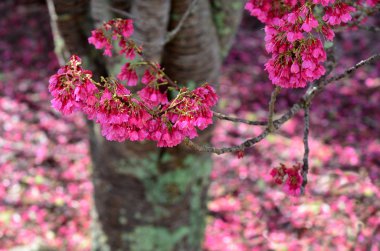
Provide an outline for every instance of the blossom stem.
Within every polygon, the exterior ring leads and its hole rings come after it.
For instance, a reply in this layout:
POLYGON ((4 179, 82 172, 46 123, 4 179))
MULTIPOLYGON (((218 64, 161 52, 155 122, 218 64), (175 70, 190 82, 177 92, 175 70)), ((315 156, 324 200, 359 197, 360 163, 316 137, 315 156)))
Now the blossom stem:
MULTIPOLYGON (((302 109, 309 103, 311 102, 313 98, 324 90, 324 87, 331 83, 344 78, 348 76, 353 72, 359 68, 380 59, 380 53, 373 55, 370 57, 359 62, 355 65, 347 69, 342 73, 328 79, 324 77, 318 80, 307 89, 303 97, 296 103, 284 114, 278 119, 273 121, 273 125, 276 130, 282 126, 286 122, 292 118, 302 109)), ((216 148, 216 147, 202 145, 198 145, 195 143, 188 140, 184 143, 189 147, 198 151, 215 153, 219 155, 224 153, 241 151, 248 148, 253 147, 257 143, 261 141, 267 137, 270 133, 267 127, 262 133, 255 137, 248 139, 241 144, 229 147, 216 148)))
POLYGON ((163 70, 158 67, 153 63, 148 61, 148 65, 149 65, 158 72, 162 74, 168 82, 168 85, 173 87, 177 90, 179 90, 179 87, 176 82, 171 79, 163 70))
POLYGON ((273 118, 275 111, 275 104, 277 97, 281 90, 281 87, 277 86, 276 86, 273 92, 272 92, 270 101, 269 106, 268 126, 268 128, 269 132, 273 132, 275 129, 273 123, 273 118))
POLYGON ((242 123, 250 125, 265 126, 267 126, 268 123, 265 121, 253 121, 240 118, 233 117, 217 112, 213 111, 213 116, 221 120, 226 120, 228 121, 242 123))
POLYGON ((307 185, 308 181, 307 177, 309 169, 309 154, 310 150, 309 145, 309 139, 310 119, 310 104, 306 104, 304 108, 304 132, 303 136, 304 150, 303 162, 302 171, 301 170, 302 177, 301 194, 304 194, 306 185, 307 185))

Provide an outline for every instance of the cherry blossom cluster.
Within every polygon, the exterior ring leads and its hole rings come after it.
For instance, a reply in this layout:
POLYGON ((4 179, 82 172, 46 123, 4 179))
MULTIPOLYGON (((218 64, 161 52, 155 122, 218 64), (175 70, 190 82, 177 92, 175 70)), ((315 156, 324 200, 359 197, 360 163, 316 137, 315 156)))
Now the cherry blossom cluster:
POLYGON ((301 174, 301 164, 296 164, 290 167, 286 167, 284 164, 280 164, 280 166, 276 168, 273 168, 270 172, 270 174, 273 178, 276 184, 280 185, 284 184, 284 191, 291 195, 300 195, 302 182, 303 180, 301 174))
POLYGON ((326 73, 323 64, 326 60, 326 54, 321 37, 326 39, 332 41, 334 37, 333 26, 340 25, 349 22, 352 18, 350 14, 356 10, 353 6, 341 1, 329 0, 305 0, 297 1, 291 0, 273 1, 251 0, 246 5, 246 9, 254 16, 266 24, 265 31, 266 50, 271 54, 270 60, 266 63, 265 68, 269 73, 269 77, 273 84, 285 88, 301 88, 306 86, 306 84, 319 78, 326 73))
POLYGON ((121 142, 126 140, 135 141, 149 140, 156 141, 159 147, 170 147, 178 145, 186 138, 192 139, 197 136, 197 129, 202 130, 213 123, 211 107, 215 105, 218 98, 213 88, 207 83, 193 90, 178 87, 175 83, 168 78, 158 64, 144 60, 141 47, 137 46, 130 38, 133 31, 132 20, 115 19, 106 23, 99 29, 93 31, 88 41, 98 49, 104 49, 104 55, 112 56, 113 40, 117 42, 121 50, 118 52, 131 61, 122 66, 117 78, 101 78, 100 83, 95 81, 91 71, 83 69, 81 60, 78 56, 73 55, 67 65, 60 68, 49 80, 49 90, 53 97, 52 102, 53 107, 65 115, 70 114, 75 111, 81 111, 87 115, 88 119, 93 120, 100 125, 102 134, 108 140, 121 142), (135 86, 140 82, 143 87, 134 94, 125 86, 135 86), (144 71, 143 76, 139 79, 136 69, 138 68, 144 71), (168 101, 169 92, 175 97, 168 101))
POLYGON ((112 48, 113 50, 112 40, 118 41, 121 49, 120 54, 124 54, 127 58, 134 59, 135 55, 135 48, 129 45, 134 42, 128 38, 132 35, 134 30, 133 25, 133 21, 130 19, 115 19, 104 23, 102 27, 91 32, 91 36, 88 40, 89 43, 94 45, 96 49, 104 49, 104 55, 111 57, 112 55, 112 48), (112 34, 106 34, 110 32, 112 34))

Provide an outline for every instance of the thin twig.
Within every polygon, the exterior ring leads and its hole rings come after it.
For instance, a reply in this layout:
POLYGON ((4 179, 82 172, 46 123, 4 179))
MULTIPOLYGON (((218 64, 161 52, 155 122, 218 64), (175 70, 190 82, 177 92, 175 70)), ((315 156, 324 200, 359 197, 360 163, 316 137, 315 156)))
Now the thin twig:
MULTIPOLYGON (((63 41, 61 37, 60 31, 58 27, 58 19, 55 8, 53 0, 46 0, 50 18, 50 23, 54 41, 63 41)), ((60 65, 65 65, 66 58, 67 59, 70 55, 68 51, 67 52, 67 47, 62 43, 55 42, 54 44, 55 46, 54 50, 60 65)))
MULTIPOLYGON (((310 103, 315 96, 323 91, 324 87, 330 83, 337 81, 344 78, 357 69, 376 60, 380 59, 380 53, 372 56, 366 59, 361 61, 352 67, 348 69, 342 73, 335 76, 326 80, 322 77, 321 79, 317 80, 315 84, 311 85, 307 90, 303 97, 296 103, 283 115, 278 119, 273 122, 275 130, 279 129, 284 123, 293 117, 302 109, 308 104, 310 103)), ((219 148, 208 146, 198 145, 188 140, 184 141, 186 145, 195 150, 205 152, 215 153, 219 155, 224 153, 240 151, 253 146, 257 143, 264 139, 270 133, 267 127, 263 132, 256 137, 245 140, 242 144, 230 147, 225 147, 219 148)))
MULTIPOLYGON (((356 24, 358 25, 351 25, 348 27, 357 28, 359 30, 369 31, 372 32, 377 33, 375 32, 380 32, 380 27, 376 26, 372 26, 360 25, 356 24)), ((334 28, 333 31, 336 32, 342 32, 347 30, 347 27, 345 26, 341 26, 343 27, 334 28)))
POLYGON ((342 73, 326 80, 323 84, 322 82, 323 87, 332 82, 333 82, 337 81, 346 77, 359 68, 374 61, 379 59, 380 57, 380 53, 376 54, 375 54, 370 57, 366 59, 362 60, 355 65, 351 67, 342 73))
POLYGON ((193 10, 196 5, 198 1, 199 0, 193 0, 190 4, 188 8, 184 14, 182 16, 180 20, 175 28, 169 32, 167 34, 165 38, 165 44, 169 42, 175 37, 182 27, 186 20, 193 10))
POLYGON ((310 104, 306 104, 304 108, 304 132, 303 137, 304 149, 303 164, 301 174, 302 172, 302 177, 303 181, 301 187, 301 194, 304 194, 306 185, 307 185, 308 181, 308 177, 307 177, 309 169, 309 154, 310 150, 309 145, 309 140, 310 120, 310 104))
POLYGON ((278 86, 276 86, 273 92, 272 92, 270 101, 269 106, 268 124, 268 128, 270 132, 273 132, 275 129, 273 125, 273 118, 275 111, 275 104, 277 97, 281 90, 282 89, 278 86))
MULTIPOLYGON (((178 90, 180 89, 177 83, 173 80, 165 73, 163 69, 159 68, 160 67, 156 64, 150 61, 146 61, 150 67, 151 67, 157 72, 161 73, 168 82, 168 85, 172 87, 173 87, 178 90)), ((145 60, 144 57, 143 59, 145 60)), ((141 55, 142 57, 142 54, 141 55)))
MULTIPOLYGON (((198 1, 199 0, 193 0, 190 4, 188 8, 182 16, 180 20, 174 29, 168 32, 164 39, 158 43, 145 42, 140 40, 137 41, 140 43, 142 43, 146 45, 153 46, 160 46, 164 45, 172 40, 178 33, 181 29, 189 15, 191 14, 198 1)), ((107 6, 108 9, 125 17, 135 19, 135 18, 131 13, 115 8, 111 6, 107 6)))
POLYGON ((130 18, 135 19, 135 16, 134 16, 130 13, 122 10, 120 9, 115 8, 111 6, 107 6, 108 9, 127 18, 130 18))
POLYGON ((213 116, 221 120, 226 120, 228 121, 242 123, 250 125, 265 126, 267 125, 267 122, 263 121, 253 121, 240 118, 231 117, 227 115, 213 111, 213 116))
POLYGON ((380 27, 374 26, 368 26, 360 25, 362 26, 357 26, 358 28, 362 30, 366 30, 372 32, 376 32, 374 33, 380 32, 380 27))

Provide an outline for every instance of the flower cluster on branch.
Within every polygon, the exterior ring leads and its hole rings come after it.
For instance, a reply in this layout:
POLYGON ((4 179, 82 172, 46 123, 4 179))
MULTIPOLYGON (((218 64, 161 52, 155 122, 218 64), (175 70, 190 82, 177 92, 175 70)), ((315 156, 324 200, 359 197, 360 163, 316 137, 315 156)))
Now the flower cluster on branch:
MULTIPOLYGON (((250 0, 245 6, 252 16, 255 16, 266 25, 265 29, 266 35, 265 39, 266 43, 266 50, 272 55, 265 67, 273 84, 285 88, 304 88, 308 83, 318 79, 325 74, 325 69, 323 65, 327 58, 322 39, 332 41, 335 35, 333 30, 333 26, 341 25, 348 22, 352 19, 351 15, 356 9, 352 6, 341 1, 330 0, 296 1, 291 0, 275 1, 250 0)), ((373 4, 372 0, 369 4, 373 4)))
MULTIPOLYGON (((247 10, 265 24, 265 47, 271 57, 265 65, 270 80, 276 86, 270 100, 268 121, 248 121, 214 112, 210 109, 216 105, 218 98, 213 88, 207 83, 193 90, 181 88, 167 76, 159 64, 144 59, 142 47, 136 44, 131 38, 133 31, 133 20, 114 19, 107 22, 92 32, 88 42, 103 51, 105 56, 112 57, 115 50, 127 60, 116 77, 101 77, 100 81, 94 80, 92 72, 83 68, 81 59, 75 55, 49 79, 49 90, 53 97, 52 106, 65 115, 81 110, 90 119, 100 124, 102 134, 107 140, 123 142, 127 140, 134 141, 151 140, 157 142, 157 147, 173 147, 184 141, 186 145, 196 150, 220 154, 235 151, 240 159, 244 156, 244 149, 251 147, 262 140, 301 110, 305 110, 305 120, 304 138, 305 152, 302 166, 298 164, 288 168, 284 164, 270 172, 277 184, 285 184, 286 191, 294 196, 303 193, 307 182, 309 148, 308 144, 309 124, 309 108, 311 100, 328 84, 346 76, 356 69, 377 59, 380 55, 376 54, 357 64, 343 73, 331 78, 327 78, 333 67, 326 66, 327 56, 325 42, 331 42, 335 35, 333 27, 345 25, 352 19, 352 13, 359 9, 364 13, 363 9, 377 5, 379 0, 362 0, 355 3, 336 0, 289 0, 273 1, 249 0, 246 6, 247 10), (189 140, 198 136, 197 130, 203 130, 213 123, 212 117, 253 125, 267 126, 261 134, 236 146, 219 148, 197 145, 189 140), (292 106, 280 119, 274 120, 275 102, 281 88, 302 88, 313 82, 300 101, 292 106), (133 92, 128 87, 142 86, 133 92), (117 44, 118 50, 114 49, 117 44)), ((179 24, 176 33, 181 28, 179 24)))
POLYGON ((286 167, 284 164, 280 164, 280 166, 276 168, 273 168, 270 172, 270 174, 273 178, 275 183, 279 185, 285 184, 284 185, 284 190, 288 193, 292 195, 299 195, 301 192, 301 187, 303 179, 301 175, 301 164, 296 164, 290 167, 286 167))
POLYGON ((105 23, 102 28, 93 31, 88 41, 98 49, 103 49, 106 56, 112 56, 113 42, 118 42, 120 49, 119 53, 131 61, 122 66, 117 78, 106 78, 102 77, 100 82, 94 81, 92 72, 83 68, 81 60, 78 56, 73 55, 67 65, 63 66, 49 79, 49 90, 53 96, 52 103, 53 107, 65 115, 70 114, 75 111, 81 111, 87 115, 88 119, 93 120, 101 126, 102 135, 108 140, 121 142, 126 140, 135 141, 149 140, 156 141, 158 147, 171 147, 179 144, 186 138, 196 138, 198 129, 202 130, 212 123, 212 113, 211 109, 216 103, 218 99, 213 88, 207 83, 193 90, 179 87, 167 77, 159 65, 151 62, 145 61, 142 54, 142 48, 136 45, 130 37, 133 32, 132 20, 115 19, 105 23), (134 94, 126 86, 136 86, 139 82, 143 87, 134 94), (143 67, 145 71, 140 81, 136 70, 143 67), (175 97, 170 100, 168 98, 169 91, 175 97))

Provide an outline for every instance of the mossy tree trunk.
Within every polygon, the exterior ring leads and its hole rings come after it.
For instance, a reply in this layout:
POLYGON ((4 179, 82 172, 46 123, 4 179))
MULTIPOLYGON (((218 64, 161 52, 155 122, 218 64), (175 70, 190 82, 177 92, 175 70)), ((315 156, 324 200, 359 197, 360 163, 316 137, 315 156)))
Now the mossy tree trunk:
MULTIPOLYGON (((205 223, 207 190, 209 182, 209 175, 212 163, 209 155, 191 151, 181 146, 168 149, 160 149, 150 142, 134 143, 122 143, 108 142, 101 137, 97 127, 90 124, 90 141, 93 164, 94 206, 93 250, 169 251, 173 250, 196 251, 201 250, 205 223)), ((244 0, 198 0, 191 14, 175 37, 168 43, 163 42, 170 30, 174 29, 193 0, 94 0, 98 3, 113 5, 131 13, 135 17, 136 39, 146 42, 145 51, 147 57, 161 63, 168 74, 182 85, 193 83, 201 84, 205 81, 216 84, 222 60, 228 50, 240 20, 244 0)), ((105 60, 87 44, 87 38, 94 27, 94 21, 91 17, 90 0, 48 0, 57 48, 57 54, 63 59, 73 52, 84 58, 84 64, 100 75, 107 75, 105 60)), ((197 140, 209 141, 211 133, 209 129, 197 140)))

